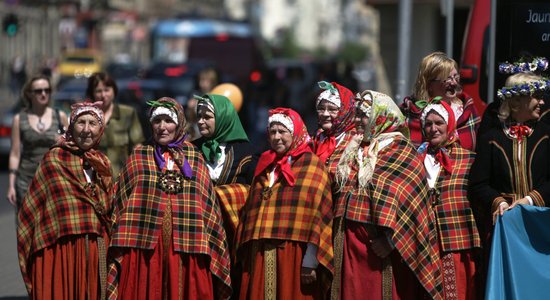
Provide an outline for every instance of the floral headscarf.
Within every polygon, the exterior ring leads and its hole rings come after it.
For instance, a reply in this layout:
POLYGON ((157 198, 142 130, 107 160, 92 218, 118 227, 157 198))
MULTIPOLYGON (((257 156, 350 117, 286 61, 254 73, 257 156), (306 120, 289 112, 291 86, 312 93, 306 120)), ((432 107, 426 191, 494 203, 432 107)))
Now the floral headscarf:
POLYGON ((405 137, 409 138, 409 133, 406 124, 406 119, 391 97, 382 93, 370 90, 366 90, 356 95, 356 107, 368 115, 369 122, 365 131, 363 140, 372 140, 384 133, 401 132, 405 137))
POLYGON ((248 142, 249 140, 245 131, 240 121, 238 114, 233 105, 228 98, 222 95, 211 94, 207 94, 202 97, 194 96, 198 100, 197 107, 197 111, 199 107, 205 107, 213 113, 215 117, 215 126, 214 135, 206 140, 208 141, 203 143, 201 149, 208 161, 214 161, 219 158, 221 154, 220 143, 234 142, 239 141, 248 142))
POLYGON ((355 127, 354 119, 355 115, 355 102, 353 93, 348 89, 335 82, 329 83, 325 81, 318 82, 320 88, 325 90, 318 96, 316 104, 318 106, 322 100, 326 100, 334 104, 339 107, 338 115, 333 120, 331 129, 325 132, 321 129, 317 132, 317 136, 323 134, 326 138, 316 146, 316 153, 323 162, 333 153, 336 147, 336 137, 342 133, 350 130, 355 127))
POLYGON ((275 171, 278 176, 282 175, 290 186, 294 186, 295 182, 295 176, 291 170, 289 159, 290 157, 293 161, 302 154, 308 152, 312 152, 310 145, 310 137, 303 121, 299 114, 293 110, 288 108, 277 108, 269 111, 269 125, 275 122, 281 123, 292 133, 293 137, 292 143, 288 150, 284 155, 280 156, 272 149, 265 151, 260 157, 255 172, 255 176, 257 176, 266 170, 270 166, 274 164, 278 166, 275 171))
POLYGON ((92 168, 99 174, 105 187, 110 187, 112 180, 112 173, 109 160, 100 153, 96 148, 100 141, 105 129, 105 125, 103 112, 101 109, 103 103, 102 101, 92 102, 86 101, 81 103, 76 103, 71 106, 71 111, 68 129, 57 141, 53 147, 59 147, 64 148, 76 154, 82 154, 83 158, 83 163, 89 163, 92 168), (81 149, 76 142, 73 135, 73 132, 76 120, 81 116, 89 113, 97 119, 100 126, 100 131, 97 139, 90 149, 86 150, 81 149))
POLYGON ((397 135, 401 135, 408 139, 409 133, 404 116, 391 97, 382 93, 370 90, 366 90, 356 95, 356 108, 364 113, 368 116, 368 123, 364 129, 363 136, 358 136, 350 141, 343 154, 338 164, 336 174, 336 179, 340 188, 344 187, 351 173, 352 168, 358 169, 358 180, 359 190, 365 190, 371 180, 377 160, 379 151, 390 144, 397 135), (363 150, 363 156, 359 159, 358 152, 361 146, 363 150))
POLYGON ((154 145, 155 149, 154 154, 155 161, 161 170, 163 169, 166 163, 162 154, 166 151, 169 151, 176 164, 179 166, 182 173, 186 178, 192 178, 192 170, 184 155, 180 150, 185 140, 186 136, 185 128, 186 122, 184 111, 181 105, 174 99, 168 97, 164 97, 154 101, 149 101, 146 103, 150 106, 149 117, 151 122, 159 115, 167 115, 177 123, 175 138, 171 143, 165 146, 157 144, 154 140, 154 145))
POLYGON ((423 109, 420 118, 422 126, 422 132, 425 139, 426 137, 426 133, 424 129, 426 118, 429 114, 434 112, 443 118, 447 125, 447 140, 440 145, 432 145, 427 141, 421 144, 418 149, 418 153, 425 157, 428 152, 435 154, 435 159, 448 173, 452 172, 453 165, 448 153, 447 147, 452 144, 459 141, 458 134, 456 128, 456 122, 454 113, 450 105, 443 101, 437 101, 436 101, 429 104, 423 109))

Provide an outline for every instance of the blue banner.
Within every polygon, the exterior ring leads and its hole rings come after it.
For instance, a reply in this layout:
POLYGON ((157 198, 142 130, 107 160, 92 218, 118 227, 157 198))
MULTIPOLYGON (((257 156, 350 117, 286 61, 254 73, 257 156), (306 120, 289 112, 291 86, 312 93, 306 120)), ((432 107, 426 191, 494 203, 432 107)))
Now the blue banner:
POLYGON ((494 230, 485 299, 550 299, 550 208, 545 208, 520 205, 498 217, 494 230))

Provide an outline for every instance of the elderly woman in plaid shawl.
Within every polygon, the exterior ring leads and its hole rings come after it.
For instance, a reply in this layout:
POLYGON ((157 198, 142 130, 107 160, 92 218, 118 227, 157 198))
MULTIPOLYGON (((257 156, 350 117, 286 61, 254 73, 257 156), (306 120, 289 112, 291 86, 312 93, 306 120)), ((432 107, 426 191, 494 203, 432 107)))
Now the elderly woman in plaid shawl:
POLYGON ((346 192, 345 201, 339 202, 336 208, 344 217, 343 234, 336 233, 335 245, 342 244, 344 248, 335 254, 335 279, 332 286, 332 299, 358 299, 366 297, 370 299, 421 299, 425 298, 442 299, 442 287, 439 272, 439 257, 436 233, 433 229, 433 213, 427 204, 428 190, 425 180, 425 172, 408 138, 408 131, 405 125, 405 118, 389 96, 376 92, 367 90, 356 96, 356 124, 358 132, 363 133, 350 142, 344 152, 338 166, 336 179, 340 187, 346 192))
POLYGON ((270 149, 262 154, 257 165, 249 197, 243 211, 244 216, 239 226, 238 257, 243 262, 243 272, 240 299, 325 299, 332 276, 332 202, 328 176, 323 164, 311 150, 309 144, 310 138, 301 117, 294 110, 283 108, 270 110, 268 132, 270 149))
POLYGON ((230 263, 220 209, 216 200, 209 174, 201 153, 195 146, 186 140, 184 110, 174 99, 166 98, 148 102, 151 107, 149 116, 153 132, 153 143, 136 147, 122 170, 114 189, 113 233, 109 250, 110 260, 108 282, 108 299, 226 299, 231 294, 230 281, 230 263))
POLYGON ((435 97, 423 110, 420 117, 425 141, 418 150, 427 173, 427 181, 430 188, 430 201, 437 220, 437 229, 441 254, 441 267, 443 278, 445 299, 476 299, 478 291, 475 282, 476 275, 475 250, 481 247, 480 238, 467 195, 467 186, 468 174, 475 155, 474 153, 461 147, 456 128, 456 123, 452 109, 447 103, 435 97))
POLYGON ((73 105, 68 130, 45 155, 32 181, 28 192, 17 215, 17 231, 19 258, 22 273, 30 299, 104 299, 106 278, 106 247, 108 243, 107 228, 109 224, 108 213, 111 207, 108 195, 112 180, 112 174, 108 158, 96 149, 104 130, 105 123, 99 103, 81 103, 73 105))
POLYGON ((325 91, 320 93, 316 101, 316 106, 319 128, 313 140, 314 151, 327 166, 332 180, 334 179, 337 164, 343 151, 346 147, 348 143, 355 134, 355 130, 354 115, 355 111, 354 104, 354 95, 350 90, 334 82, 331 83, 322 81, 317 84, 325 91))

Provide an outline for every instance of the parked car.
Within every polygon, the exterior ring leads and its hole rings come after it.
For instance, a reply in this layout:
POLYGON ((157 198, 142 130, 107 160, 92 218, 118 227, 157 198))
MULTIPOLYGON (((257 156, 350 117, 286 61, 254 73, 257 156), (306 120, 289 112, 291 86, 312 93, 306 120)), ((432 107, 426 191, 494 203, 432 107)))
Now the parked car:
POLYGON ((143 66, 137 63, 129 62, 112 62, 106 65, 105 70, 112 78, 116 80, 137 79, 142 78, 143 74, 145 70, 143 66))
POLYGON ((9 155, 10 150, 11 146, 11 142, 12 124, 14 115, 20 110, 20 103, 7 108, 0 112, 0 166, 3 169, 8 167, 9 155))
POLYGON ((99 53, 91 49, 77 49, 64 53, 61 57, 58 69, 60 76, 60 84, 70 78, 88 78, 94 73, 102 70, 102 58, 99 53))

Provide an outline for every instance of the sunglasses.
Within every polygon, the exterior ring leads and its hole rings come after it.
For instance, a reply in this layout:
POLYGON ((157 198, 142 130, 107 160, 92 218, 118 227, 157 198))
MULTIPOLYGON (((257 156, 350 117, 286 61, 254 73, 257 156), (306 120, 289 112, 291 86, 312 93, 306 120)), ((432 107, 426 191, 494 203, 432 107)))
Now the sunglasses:
POLYGON ((47 88, 45 89, 33 89, 32 92, 37 95, 41 95, 43 93, 50 94, 51 92, 51 88, 47 88))

